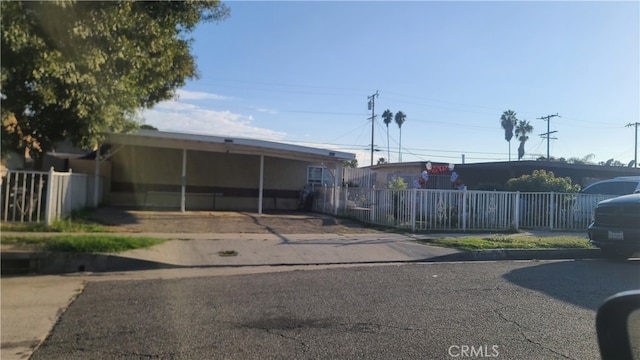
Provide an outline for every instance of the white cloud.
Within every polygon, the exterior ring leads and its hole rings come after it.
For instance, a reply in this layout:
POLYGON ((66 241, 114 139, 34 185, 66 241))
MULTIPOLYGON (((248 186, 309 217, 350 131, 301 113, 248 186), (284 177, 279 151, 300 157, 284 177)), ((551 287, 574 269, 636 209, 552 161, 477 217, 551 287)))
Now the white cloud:
POLYGON ((263 108, 254 108, 254 110, 261 113, 265 113, 269 114, 274 115, 278 113, 277 111, 273 109, 263 108))
POLYGON ((155 108, 160 109, 164 109, 172 111, 191 110, 199 108, 196 105, 179 102, 174 100, 169 100, 171 101, 166 101, 159 103, 155 106, 155 108))
POLYGON ((219 111, 203 109, 195 107, 191 108, 186 111, 178 111, 183 109, 179 109, 168 107, 158 107, 144 111, 140 114, 145 120, 145 124, 152 125, 160 130, 203 134, 225 136, 232 136, 263 139, 264 140, 273 140, 277 141, 283 139, 286 135, 285 133, 257 127, 251 125, 253 118, 250 116, 245 116, 227 111, 219 111))
POLYGON ((176 93, 178 97, 178 100, 228 100, 229 98, 224 96, 212 93, 201 92, 182 90, 184 89, 178 89, 176 93))

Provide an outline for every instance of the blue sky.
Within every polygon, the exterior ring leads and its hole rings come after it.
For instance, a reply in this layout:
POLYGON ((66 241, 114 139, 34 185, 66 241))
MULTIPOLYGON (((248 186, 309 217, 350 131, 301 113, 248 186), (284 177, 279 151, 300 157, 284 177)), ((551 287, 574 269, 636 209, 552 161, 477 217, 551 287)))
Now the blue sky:
MULTIPOLYGON (((146 123, 163 130, 265 139, 354 152, 361 166, 370 164, 371 122, 366 98, 378 91, 375 104, 374 159, 387 156, 387 129, 380 116, 385 109, 405 112, 406 120, 402 127, 402 161, 436 161, 460 163, 463 153, 467 162, 508 161, 508 146, 499 122, 503 111, 512 109, 535 128, 526 144, 527 160, 546 155, 546 141, 538 135, 547 131, 547 122, 536 118, 557 113, 562 117, 552 117, 550 129, 556 132, 550 146, 551 156, 570 158, 594 154, 596 162, 613 158, 627 164, 634 156, 634 129, 624 125, 640 121, 640 2, 386 2, 227 1, 232 16, 220 23, 201 24, 194 33, 193 53, 197 58, 200 77, 179 90, 178 100, 161 103, 142 114, 146 123)), ((397 162, 400 134, 396 123, 389 124, 390 161, 397 162)), ((512 159, 517 159, 517 140, 511 140, 512 159)))

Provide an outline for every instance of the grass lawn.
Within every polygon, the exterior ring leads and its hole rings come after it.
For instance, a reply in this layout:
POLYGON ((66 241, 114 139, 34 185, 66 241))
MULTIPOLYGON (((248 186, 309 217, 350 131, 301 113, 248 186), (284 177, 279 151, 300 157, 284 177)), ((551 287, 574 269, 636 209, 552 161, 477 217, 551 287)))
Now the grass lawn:
POLYGON ((86 233, 107 232, 111 231, 109 228, 98 223, 91 218, 94 210, 89 208, 73 211, 69 218, 56 220, 48 227, 44 222, 36 223, 0 223, 0 230, 4 232, 53 232, 76 233, 86 233))
POLYGON ((111 231, 106 227, 99 224, 73 219, 66 219, 62 220, 56 220, 49 226, 43 223, 0 223, 0 230, 4 232, 56 232, 77 233, 81 232, 86 233, 107 232, 111 231))
POLYGON ((454 248, 462 250, 477 250, 500 249, 540 249, 563 248, 580 248, 587 249, 594 248, 584 236, 555 236, 543 237, 526 234, 496 234, 489 236, 476 236, 454 237, 432 238, 426 238, 415 240, 419 243, 429 245, 454 248))
POLYGON ((23 248, 47 251, 55 251, 81 253, 116 253, 134 249, 150 247, 161 243, 165 241, 164 239, 153 238, 149 237, 135 237, 119 236, 104 234, 90 234, 46 236, 35 234, 24 234, 17 236, 7 236, 3 235, 0 239, 0 243, 23 248))

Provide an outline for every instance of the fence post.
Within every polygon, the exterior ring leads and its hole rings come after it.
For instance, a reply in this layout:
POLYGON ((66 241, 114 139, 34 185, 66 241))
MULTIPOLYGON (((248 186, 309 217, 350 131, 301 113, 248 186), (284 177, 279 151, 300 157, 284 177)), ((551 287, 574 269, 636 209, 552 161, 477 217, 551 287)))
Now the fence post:
POLYGON ((53 203, 56 197, 53 193, 53 182, 57 180, 54 177, 54 167, 52 166, 49 171, 48 177, 47 188, 46 210, 45 211, 45 222, 47 226, 52 224, 53 220, 53 203))
POLYGON ((371 223, 375 223, 375 187, 374 187, 369 191, 371 191, 370 202, 370 219, 371 223))
POLYGON ((518 190, 515 194, 514 201, 514 227, 517 232, 519 229, 519 216, 520 218, 519 207, 520 193, 518 190))
POLYGON ((5 190, 6 188, 5 197, 3 200, 4 206, 4 221, 8 221, 8 213, 10 197, 10 192, 9 192, 11 185, 11 170, 7 170, 6 180, 7 178, 6 183, 5 190))
POLYGON ((468 195, 466 186, 465 185, 463 190, 462 207, 462 230, 466 232, 466 227, 467 223, 466 219, 467 207, 467 197, 468 195))
POLYGON ((417 190, 415 187, 412 189, 411 210, 411 222, 412 232, 416 232, 416 206, 417 190))
POLYGON ((554 231, 555 203, 555 199, 554 192, 550 192, 550 200, 549 205, 550 203, 549 221, 549 225, 550 231, 554 231))

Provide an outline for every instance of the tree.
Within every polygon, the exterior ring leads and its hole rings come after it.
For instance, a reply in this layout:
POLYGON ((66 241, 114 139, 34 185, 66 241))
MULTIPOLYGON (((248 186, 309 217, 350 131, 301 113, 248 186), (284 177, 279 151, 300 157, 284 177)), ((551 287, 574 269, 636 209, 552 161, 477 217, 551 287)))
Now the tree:
POLYGON ((387 160, 383 157, 380 157, 377 161, 377 165, 386 164, 387 164, 387 160))
POLYGON ((408 187, 408 185, 404 179, 405 178, 399 177, 393 177, 391 181, 389 181, 387 185, 388 189, 402 190, 406 190, 408 187))
POLYGON ((384 123, 385 123, 387 130, 387 139, 388 155, 387 159, 391 160, 390 159, 389 138, 389 133, 388 129, 389 125, 393 120, 393 113, 388 109, 383 112, 382 117, 384 123))
POLYGON ((398 162, 402 161, 401 151, 402 131, 402 126, 403 124, 406 120, 406 116, 402 111, 398 111, 395 115, 395 120, 396 124, 398 124, 400 132, 399 143, 399 149, 398 162))
POLYGON ((523 175, 517 178, 513 178, 507 181, 507 189, 510 191, 535 192, 554 192, 567 193, 580 191, 580 186, 577 184, 572 184, 571 178, 567 177, 562 178, 558 177, 555 177, 554 173, 550 171, 548 172, 544 170, 534 170, 531 175, 523 175))
POLYGON ((157 128, 151 125, 145 124, 141 124, 139 128, 143 130, 158 130, 157 128))
POLYGON ((511 151, 510 142, 513 137, 513 130, 517 122, 516 113, 512 110, 506 110, 501 116, 501 126, 504 130, 505 134, 505 139, 508 143, 509 150, 509 161, 511 161, 511 151))
POLYGON ((518 150, 518 161, 523 157, 525 153, 525 148, 524 150, 525 142, 530 138, 526 135, 533 131, 533 128, 527 120, 519 120, 515 128, 515 134, 520 142, 518 150))
POLYGON ((127 131, 137 127, 135 115, 141 108, 148 108, 159 102, 173 98, 176 89, 197 76, 195 60, 190 52, 191 33, 199 22, 223 20, 229 13, 228 8, 218 0, 149 2, 117 1, 52 1, 32 2, 4 1, 0 3, 1 29, 1 89, 2 147, 37 157, 39 152, 51 150, 56 142, 68 139, 79 147, 95 147, 107 132, 127 131))
POLYGON ((568 159, 567 160, 568 163, 575 164, 595 164, 591 161, 595 158, 595 154, 591 153, 590 153, 581 158, 576 157, 572 157, 568 159))
POLYGON ((343 167, 346 168, 356 168, 358 167, 358 163, 357 159, 353 159, 355 160, 347 161, 348 160, 343 161, 343 167))

